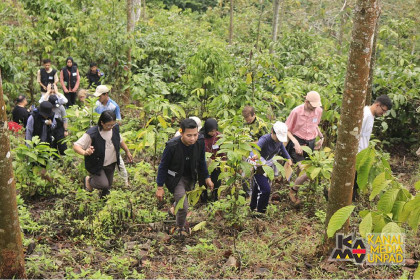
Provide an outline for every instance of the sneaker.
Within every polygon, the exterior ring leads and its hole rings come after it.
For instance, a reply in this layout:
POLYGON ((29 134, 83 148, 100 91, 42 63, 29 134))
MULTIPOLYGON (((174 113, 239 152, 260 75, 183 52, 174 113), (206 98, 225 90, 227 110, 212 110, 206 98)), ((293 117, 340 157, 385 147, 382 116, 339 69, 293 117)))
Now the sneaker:
POLYGON ((89 184, 89 180, 90 178, 91 177, 87 176, 84 178, 84 182, 83 180, 85 190, 89 192, 92 192, 93 190, 92 186, 89 184))
POLYGON ((295 205, 299 205, 301 202, 299 198, 297 196, 297 191, 293 189, 292 188, 289 192, 289 197, 293 204, 294 203, 295 205))

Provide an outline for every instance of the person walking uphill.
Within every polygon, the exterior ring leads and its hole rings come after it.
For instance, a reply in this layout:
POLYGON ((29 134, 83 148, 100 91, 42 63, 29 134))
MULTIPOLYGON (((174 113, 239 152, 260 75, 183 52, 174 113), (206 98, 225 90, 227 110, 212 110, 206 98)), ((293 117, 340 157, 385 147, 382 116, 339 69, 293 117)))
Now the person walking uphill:
MULTIPOLYGON (((217 142, 219 140, 218 136, 221 134, 218 130, 218 124, 215 118, 210 118, 205 121, 203 128, 198 132, 204 136, 205 147, 205 151, 212 154, 209 162, 214 161, 217 157, 222 158, 226 156, 225 154, 217 154, 220 148, 217 142)), ((218 199, 218 190, 221 184, 221 180, 218 179, 219 175, 220 175, 221 171, 220 167, 216 167, 210 175, 210 177, 214 185, 214 188, 212 192, 212 200, 215 201, 218 199)), ((208 202, 208 195, 206 189, 201 196, 204 203, 208 202)), ((200 185, 204 185, 203 182, 200 182, 200 185)))
MULTIPOLYGON (((258 141, 257 145, 261 148, 259 161, 264 164, 273 168, 275 176, 277 176, 278 172, 272 160, 275 155, 280 155, 287 160, 287 165, 292 165, 291 159, 282 142, 287 142, 287 134, 288 130, 286 124, 278 121, 273 126, 271 133, 262 136, 258 141)), ((271 191, 271 187, 269 179, 265 174, 263 168, 258 165, 256 161, 259 157, 251 152, 251 162, 256 162, 256 171, 253 177, 253 187, 250 206, 251 210, 256 210, 261 213, 265 213, 268 204, 271 191)))
MULTIPOLYGON (((360 136, 359 140, 358 153, 367 148, 368 148, 370 139, 372 132, 375 117, 379 117, 383 116, 386 112, 392 108, 392 102, 387 95, 382 95, 377 98, 371 106, 365 106, 363 113, 363 119, 360 136)), ((352 199, 354 202, 358 195, 357 193, 359 188, 357 182, 357 173, 356 173, 354 182, 352 199)))
MULTIPOLYGON (((315 91, 311 91, 307 93, 304 104, 299 105, 292 110, 286 121, 286 124, 288 128, 288 136, 290 140, 286 147, 287 150, 295 164, 307 158, 309 156, 302 150, 302 146, 307 146, 312 150, 321 148, 323 143, 324 137, 319 128, 319 125, 323 111, 321 107, 321 99, 319 93, 315 91), (315 143, 316 137, 321 139, 316 143, 315 143)), ((300 201, 297 197, 298 187, 308 180, 308 176, 306 174, 299 176, 295 181, 295 185, 290 189, 289 196, 292 202, 296 205, 300 203, 300 201)))
POLYGON ((78 141, 74 143, 73 148, 78 154, 85 156, 85 168, 91 175, 84 178, 84 184, 87 191, 93 191, 93 189, 97 189, 102 190, 101 197, 108 195, 112 186, 115 167, 119 165, 120 157, 120 147, 124 150, 130 163, 133 159, 127 146, 121 137, 118 124, 116 122, 116 116, 114 112, 110 111, 104 111, 99 118, 97 126, 91 127, 78 141))
MULTIPOLYGON (((198 141, 198 134, 197 123, 191 119, 184 119, 181 123, 181 135, 172 139, 167 142, 159 165, 157 177, 157 186, 156 196, 160 202, 163 200, 164 192, 163 185, 165 184, 168 190, 174 194, 175 206, 186 194, 186 192, 191 190, 199 177, 205 178, 206 185, 212 190, 214 185, 209 176, 206 163, 203 141, 198 141)), ((176 217, 177 232, 182 235, 188 235, 189 230, 186 226, 186 220, 188 208, 188 199, 185 197, 183 207, 179 207, 176 217)))
POLYGON ((80 77, 78 69, 74 62, 72 57, 68 57, 66 60, 66 67, 61 68, 60 77, 60 82, 64 92, 65 97, 68 99, 68 103, 66 105, 66 109, 67 107, 75 105, 76 101, 76 93, 79 87, 80 79, 80 77))

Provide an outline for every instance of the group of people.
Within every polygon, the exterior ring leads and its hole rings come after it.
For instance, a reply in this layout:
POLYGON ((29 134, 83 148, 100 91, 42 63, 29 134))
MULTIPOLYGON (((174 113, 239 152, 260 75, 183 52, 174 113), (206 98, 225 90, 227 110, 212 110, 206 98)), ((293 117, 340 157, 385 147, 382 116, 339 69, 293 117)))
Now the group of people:
POLYGON ((9 129, 17 131, 25 127, 25 140, 32 140, 35 136, 39 137, 40 142, 48 143, 51 147, 57 149, 59 154, 63 154, 67 147, 64 139, 69 133, 66 115, 66 108, 76 105, 76 91, 79 101, 79 106, 83 106, 87 97, 92 96, 98 99, 95 105, 95 112, 101 115, 96 126, 92 126, 73 146, 76 152, 85 156, 85 165, 89 175, 83 180, 87 190, 92 192, 93 188, 102 190, 101 196, 107 195, 112 185, 114 169, 117 168, 128 186, 128 174, 121 156, 119 152, 121 148, 125 151, 128 161, 132 163, 132 156, 119 132, 119 122, 121 118, 120 108, 117 103, 110 98, 110 87, 101 84, 101 78, 105 75, 98 68, 96 63, 91 63, 87 76, 89 83, 89 87, 95 86, 96 90, 91 96, 86 89, 79 89, 80 76, 76 65, 70 56, 66 61, 66 66, 60 72, 60 84, 65 94, 60 93, 57 86, 58 80, 57 70, 51 68, 51 61, 47 59, 43 60, 44 67, 38 70, 37 78, 41 91, 38 107, 32 106, 30 110, 26 108, 28 101, 24 95, 20 95, 16 100, 16 105, 12 112, 13 122, 9 122, 9 129))
MULTIPOLYGON (((302 167, 300 162, 308 158, 308 154, 302 149, 303 145, 313 150, 320 150, 324 142, 324 137, 319 126, 323 112, 321 98, 318 92, 312 90, 306 94, 304 103, 292 109, 285 123, 278 121, 272 124, 271 131, 265 122, 257 116, 253 107, 245 106, 242 111, 245 124, 249 129, 250 141, 256 142, 260 149, 259 155, 251 152, 247 160, 253 164, 255 169, 251 178, 244 178, 244 190, 250 197, 250 210, 262 213, 266 211, 269 201, 271 190, 271 182, 261 166, 266 165, 274 169, 274 175, 278 175, 276 165, 273 161, 275 156, 279 155, 284 159, 286 169, 296 163, 299 175, 302 167)), ((162 202, 164 195, 164 185, 173 195, 175 200, 172 209, 184 197, 187 192, 192 190, 196 182, 206 186, 212 190, 213 199, 217 199, 217 190, 221 183, 219 178, 220 168, 215 169, 209 174, 206 163, 206 152, 211 153, 211 160, 226 156, 217 152, 220 148, 217 142, 220 134, 216 120, 212 118, 207 119, 201 129, 201 121, 195 117, 181 121, 180 128, 180 134, 167 142, 158 168, 156 197, 162 202)), ((359 145, 359 152, 368 146, 373 127, 373 121, 375 117, 380 117, 392 108, 392 103, 388 96, 382 95, 376 99, 372 105, 365 107, 359 145)), ((190 230, 186 220, 188 209, 188 199, 183 199, 183 206, 176 212, 176 231, 182 235, 188 235, 190 230)), ((297 177, 289 192, 290 199, 296 206, 301 202, 298 196, 299 186, 303 185, 308 179, 308 175, 304 174, 297 177)), ((356 183, 353 193, 357 193, 357 185, 356 183)))
MULTIPOLYGON (((302 167, 300 162, 309 157, 302 147, 306 146, 313 150, 321 149, 325 138, 319 127, 323 111, 319 92, 311 91, 306 94, 304 103, 294 108, 284 122, 277 121, 269 127, 256 113, 252 106, 245 106, 242 111, 245 125, 249 130, 249 140, 257 144, 260 149, 259 154, 250 153, 246 160, 254 165, 254 171, 251 178, 244 178, 243 188, 246 196, 250 198, 250 209, 264 214, 268 206, 271 190, 271 182, 261 165, 266 165, 274 169, 274 175, 278 175, 274 157, 278 155, 284 159, 286 168, 291 168, 295 163, 299 174, 302 167)), ((172 208, 172 213, 175 206, 195 186, 196 182, 209 188, 211 192, 204 191, 202 197, 203 202, 218 199, 218 189, 222 183, 219 177, 221 170, 217 167, 209 174, 208 163, 217 158, 224 161, 227 155, 219 153, 220 148, 218 142, 220 135, 217 120, 209 117, 202 127, 200 118, 191 117, 181 121, 179 132, 167 142, 158 168, 156 197, 162 201, 164 196, 164 185, 173 195, 175 201, 172 208), (206 152, 212 155, 206 160, 206 152)), ((128 185, 128 175, 119 149, 124 150, 129 162, 134 160, 120 133, 121 112, 117 103, 110 98, 111 89, 105 85, 101 85, 101 79, 104 75, 93 62, 88 73, 89 87, 97 86, 92 96, 97 98, 95 110, 100 115, 97 125, 90 127, 83 136, 73 144, 73 150, 84 157, 85 167, 90 174, 84 178, 83 183, 87 191, 101 190, 101 196, 106 196, 111 188, 115 169, 118 169, 128 185)), ((16 107, 12 110, 13 120, 17 126, 21 125, 26 128, 25 139, 30 140, 37 135, 42 142, 46 142, 63 154, 67 147, 63 139, 69 134, 65 109, 76 104, 76 92, 81 105, 89 95, 87 90, 79 88, 80 77, 77 65, 69 56, 58 80, 57 70, 51 68, 51 62, 48 58, 43 61, 44 65, 37 73, 41 91, 40 105, 29 113, 26 107, 28 103, 24 95, 20 95, 16 100, 16 107), (64 94, 59 93, 57 86, 59 80, 64 94)), ((370 106, 365 107, 358 152, 368 147, 375 117, 381 116, 392 108, 392 103, 388 96, 382 95, 370 106)), ((183 204, 176 213, 177 231, 181 234, 188 234, 189 230, 186 220, 188 208, 188 199, 184 199, 183 204)), ((297 177, 289 192, 290 201, 297 205, 301 202, 298 196, 299 187, 309 179, 305 173, 297 177)), ((357 186, 355 182, 354 198, 357 192, 357 186)))

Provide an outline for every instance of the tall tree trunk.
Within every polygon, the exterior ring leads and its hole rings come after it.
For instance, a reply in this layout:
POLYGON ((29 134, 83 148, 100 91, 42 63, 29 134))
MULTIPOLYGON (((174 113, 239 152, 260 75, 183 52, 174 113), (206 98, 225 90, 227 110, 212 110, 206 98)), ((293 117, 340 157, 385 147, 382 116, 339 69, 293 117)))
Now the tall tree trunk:
POLYGON ((143 20, 147 19, 146 18, 146 0, 141 0, 143 8, 143 10, 141 14, 142 21, 143 20))
POLYGON ((338 46, 339 44, 338 50, 338 54, 341 55, 342 51, 342 46, 344 31, 344 26, 346 22, 345 18, 346 14, 345 10, 347 6, 347 0, 344 0, 344 3, 340 11, 340 22, 338 38, 338 46))
POLYGON ((230 0, 230 17, 229 34, 229 45, 231 45, 233 40, 233 11, 234 5, 233 0, 230 0))
POLYGON ((378 17, 378 19, 375 26, 374 36, 373 43, 371 60, 368 84, 366 95, 365 104, 370 106, 372 97, 373 89, 373 80, 375 67, 376 61, 376 52, 377 40, 379 25, 380 22, 378 17))
POLYGON ((16 197, 15 181, 14 178, 8 133, 6 109, 3 97, 2 79, 0 70, 0 175, 0 262, 0 279, 22 278, 26 278, 24 263, 24 256, 23 252, 16 197))
POLYGON ((275 44, 277 40, 278 28, 278 24, 280 5, 280 0, 274 0, 273 5, 273 13, 272 32, 272 43, 270 47, 270 53, 273 53, 274 48, 274 44, 275 44))
POLYGON ((133 6, 135 15, 134 17, 134 21, 136 24, 139 20, 141 16, 141 2, 143 1, 139 0, 134 0, 133 6))
MULTIPOLYGON (((126 68, 125 68, 127 72, 126 75, 126 85, 128 85, 131 74, 131 65, 132 61, 131 54, 132 49, 131 46, 132 33, 134 32, 135 24, 135 20, 134 1, 136 0, 127 0, 127 34, 129 39, 129 43, 130 45, 127 51, 127 63, 126 68)), ((128 103, 130 95, 130 89, 128 86, 124 93, 123 99, 125 103, 128 103)))
MULTIPOLYGON (((378 0, 358 0, 354 12, 354 23, 346 76, 340 120, 338 128, 338 134, 329 197, 329 201, 327 209, 326 226, 333 215, 339 209, 352 203, 352 193, 355 174, 355 165, 364 106, 368 82, 371 57, 373 45, 373 39, 376 22, 378 18, 380 10, 378 0)), ((335 238, 328 239, 326 235, 323 249, 326 255, 334 246, 335 238)), ((348 231, 348 220, 342 228, 344 232, 348 231)))

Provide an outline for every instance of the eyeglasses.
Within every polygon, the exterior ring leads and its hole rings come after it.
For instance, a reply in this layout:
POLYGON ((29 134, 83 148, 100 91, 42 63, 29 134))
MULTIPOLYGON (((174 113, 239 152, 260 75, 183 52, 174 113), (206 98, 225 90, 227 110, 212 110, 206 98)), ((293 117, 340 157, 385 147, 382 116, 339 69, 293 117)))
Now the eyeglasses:
POLYGON ((103 128, 108 129, 113 129, 111 128, 115 127, 116 123, 115 123, 111 125, 104 125, 103 123, 103 128))
POLYGON ((379 106, 384 114, 388 111, 388 108, 386 109, 383 108, 381 104, 380 106, 379 106))

